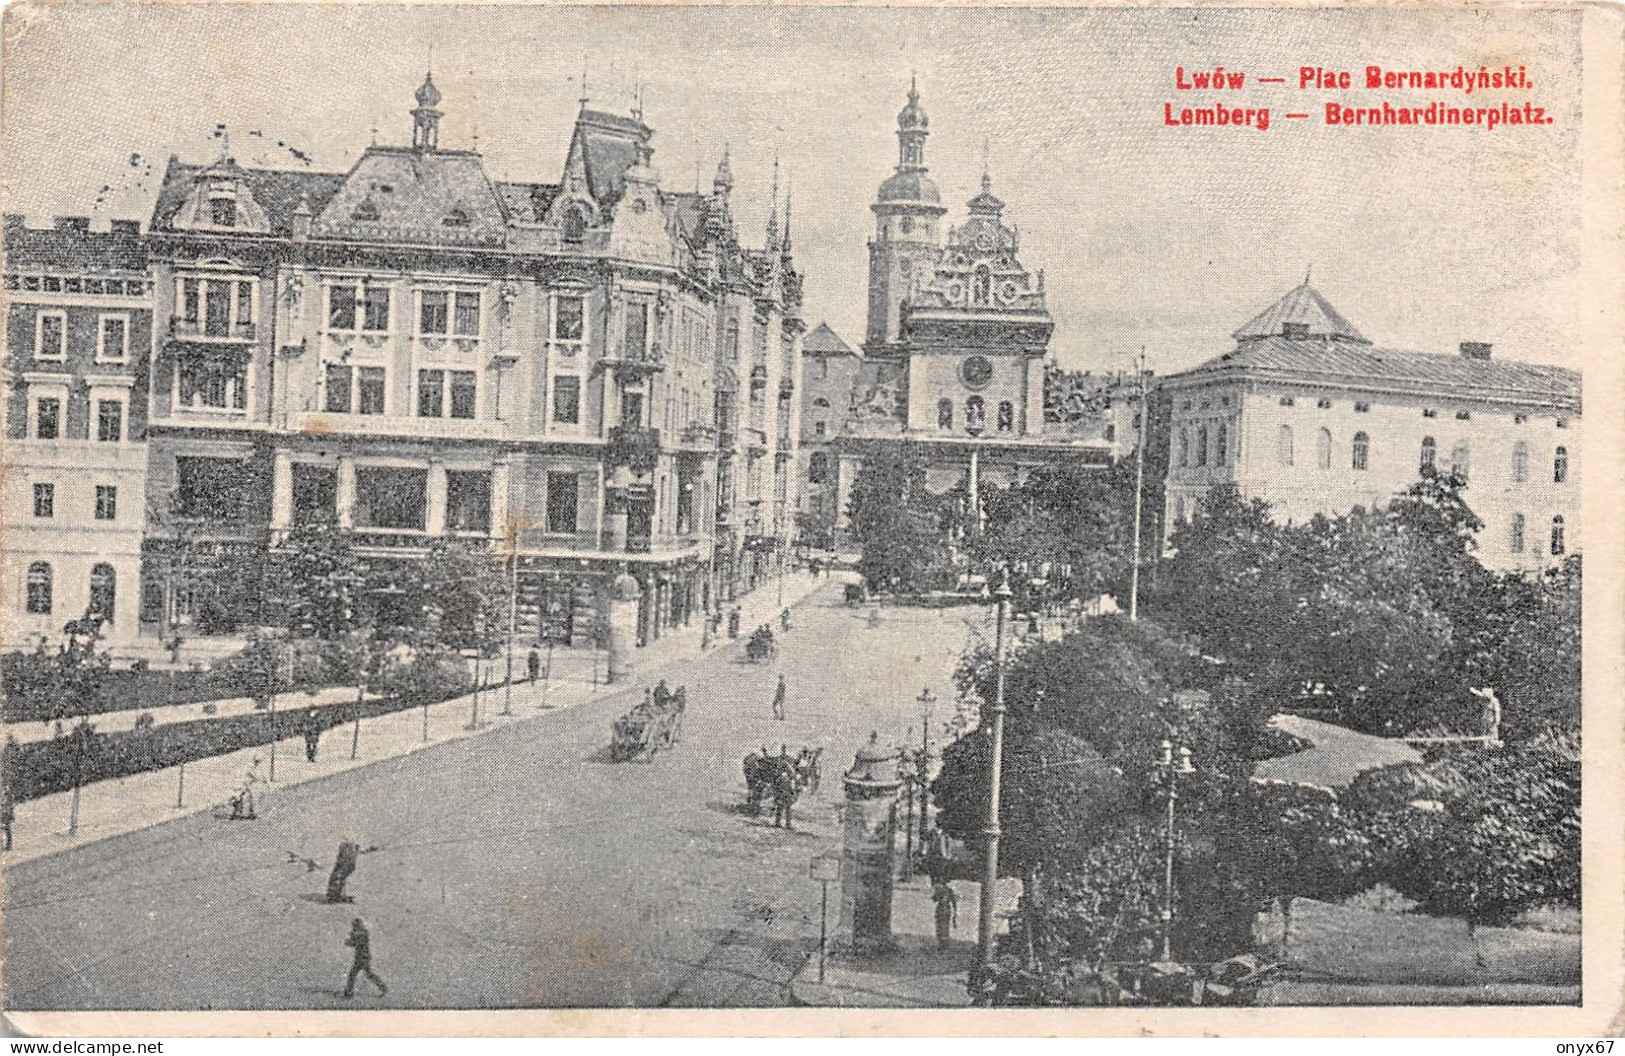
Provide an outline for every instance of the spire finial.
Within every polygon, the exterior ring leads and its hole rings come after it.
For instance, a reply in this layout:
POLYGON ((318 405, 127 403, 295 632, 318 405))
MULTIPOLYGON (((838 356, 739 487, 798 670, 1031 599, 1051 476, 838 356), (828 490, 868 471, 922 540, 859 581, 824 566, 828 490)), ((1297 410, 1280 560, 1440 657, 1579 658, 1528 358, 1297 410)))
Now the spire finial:
POLYGON ((908 97, 911 103, 917 103, 919 97, 917 89, 917 75, 915 71, 911 71, 911 84, 908 97))
POLYGON ((779 228, 778 213, 780 160, 776 151, 773 165, 769 215, 767 225, 767 241, 769 249, 776 249, 778 245, 779 228))
POLYGON ((583 52, 582 59, 582 68, 580 88, 581 94, 578 100, 580 105, 580 109, 584 111, 589 100, 588 87, 588 71, 587 56, 583 52))
POLYGON ((642 88, 641 82, 634 86, 634 98, 631 116, 641 123, 643 115, 643 103, 642 88))
POLYGON ((1312 269, 1312 263, 1306 266, 1305 278, 1302 284, 1306 287, 1310 285, 1312 269))
POLYGON ((991 194, 990 164, 990 156, 991 152, 990 143, 990 136, 984 135, 984 164, 982 178, 982 190, 984 194, 991 194))
POLYGON ((791 250, 791 201, 793 193, 793 176, 787 180, 784 210, 784 222, 782 246, 783 253, 788 256, 791 250))

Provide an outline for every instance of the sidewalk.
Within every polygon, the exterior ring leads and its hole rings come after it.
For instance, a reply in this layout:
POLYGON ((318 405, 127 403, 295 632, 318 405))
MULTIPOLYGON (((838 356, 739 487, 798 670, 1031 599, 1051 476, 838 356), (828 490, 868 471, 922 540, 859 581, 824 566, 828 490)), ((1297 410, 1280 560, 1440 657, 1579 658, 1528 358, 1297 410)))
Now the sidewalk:
MULTIPOLYGON (((951 885, 958 899, 958 917, 947 946, 939 949, 935 936, 934 907, 929 880, 920 875, 908 883, 898 883, 893 890, 892 927, 898 946, 893 953, 861 958, 845 953, 828 954, 824 981, 820 984, 816 948, 790 985, 795 1004, 812 1007, 931 1008, 967 1007, 971 1004, 967 986, 968 973, 977 956, 977 925, 980 884, 956 880, 951 885)), ((1014 910, 1021 891, 1020 879, 1006 878, 999 882, 996 898, 996 932, 1005 932, 1003 922, 1014 910)), ((838 885, 831 892, 831 915, 839 913, 838 885)), ((835 920, 830 921, 830 948, 836 948, 835 920)))
MULTIPOLYGON (((230 797, 237 793, 255 759, 261 760, 261 776, 269 778, 275 759, 275 780, 255 787, 259 806, 279 789, 411 754, 430 747, 610 695, 636 693, 663 676, 679 685, 685 664, 699 655, 700 630, 697 619, 693 628, 682 629, 638 651, 633 679, 611 685, 580 680, 586 669, 564 672, 566 651, 555 651, 555 673, 572 675, 542 683, 513 683, 510 693, 501 683, 479 692, 479 730, 468 729, 476 694, 361 720, 358 740, 355 725, 340 726, 322 735, 316 762, 307 761, 303 737, 296 735, 275 743, 262 745, 184 765, 87 785, 79 790, 76 833, 69 834, 74 792, 56 793, 17 804, 13 828, 13 850, 0 855, 0 861, 13 864, 162 823, 206 809, 224 812, 230 797), (503 706, 511 699, 512 716, 502 715, 503 706)), ((748 627, 775 617, 780 611, 776 582, 739 601, 748 627)), ((786 577, 784 607, 793 606, 835 578, 816 580, 802 573, 786 577)), ((287 696, 291 706, 311 707, 310 698, 302 693, 287 696)), ((185 705, 189 718, 201 718, 201 705, 185 705)), ((523 653, 516 653, 515 676, 523 673, 523 653)), ((91 719, 100 730, 112 730, 98 717, 91 719)))

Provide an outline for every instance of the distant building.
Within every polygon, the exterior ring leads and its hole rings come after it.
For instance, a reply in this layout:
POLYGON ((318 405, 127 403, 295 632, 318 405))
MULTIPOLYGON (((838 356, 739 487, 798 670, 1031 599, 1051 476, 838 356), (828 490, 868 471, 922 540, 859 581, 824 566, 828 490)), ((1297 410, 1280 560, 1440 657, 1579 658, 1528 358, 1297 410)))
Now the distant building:
POLYGON ((109 647, 120 651, 136 637, 147 470, 148 373, 153 343, 152 290, 138 224, 115 221, 110 231, 92 231, 87 217, 63 217, 47 230, 29 228, 21 216, 5 216, 4 281, 6 306, 4 497, 0 513, 0 535, 5 541, 0 590, 5 600, 5 645, 18 648, 45 635, 60 641, 64 624, 91 613, 102 617, 109 647))
POLYGON ((1166 499, 1166 535, 1194 516, 1204 495, 1215 485, 1234 484, 1243 496, 1269 501, 1278 517, 1295 522, 1382 505, 1416 481, 1424 465, 1467 477, 1466 501, 1484 523, 1477 556, 1496 569, 1541 568, 1580 548, 1580 375, 1559 367, 1494 359, 1490 344, 1463 342, 1457 355, 1409 352, 1376 347, 1306 281, 1234 333, 1234 349, 1162 382, 1172 404, 1172 437, 1166 499))
POLYGON ((835 440, 844 433, 849 416, 853 413, 853 396, 862 361, 861 356, 826 324, 822 323, 803 338, 803 380, 801 399, 801 416, 799 513, 803 515, 799 538, 812 545, 825 546, 834 544, 830 533, 841 512, 837 507, 835 467, 839 452, 835 440))
POLYGON ((831 432, 830 466, 807 459, 804 474, 835 472, 835 484, 823 484, 842 513, 865 454, 879 445, 914 444, 928 462, 927 487, 942 494, 961 487, 975 505, 982 480, 1008 485, 1038 466, 1063 458, 1103 467, 1113 460, 1114 444, 1046 414, 1046 356, 1054 322, 1046 308, 1043 272, 1031 272, 1019 261, 1020 233, 1003 218, 1005 203, 993 194, 991 178, 984 173, 979 193, 968 201, 966 219, 941 237, 941 221, 948 212, 924 159, 930 123, 913 85, 898 119, 899 160, 894 173, 881 184, 874 204, 875 234, 869 244, 868 327, 839 433, 831 432))

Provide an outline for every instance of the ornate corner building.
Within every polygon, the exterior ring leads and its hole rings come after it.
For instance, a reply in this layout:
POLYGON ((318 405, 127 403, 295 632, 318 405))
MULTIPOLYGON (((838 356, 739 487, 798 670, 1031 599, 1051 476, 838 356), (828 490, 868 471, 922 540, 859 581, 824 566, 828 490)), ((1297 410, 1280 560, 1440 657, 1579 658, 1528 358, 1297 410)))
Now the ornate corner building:
MULTIPOLYGON (((208 165, 170 159, 145 235, 121 230, 135 257, 92 266, 128 278, 108 307, 124 317, 129 360, 103 371, 87 350, 101 310, 85 292, 65 306, 44 275, 74 270, 74 258, 7 220, 7 284, 26 296, 8 291, 8 459, 27 458, 31 473, 79 468, 85 455, 56 452, 68 437, 80 443, 105 391, 127 399, 118 466, 146 495, 119 494, 120 518, 139 545, 124 545, 112 642, 128 647, 182 624, 203 635, 253 623, 251 588, 238 605, 200 602, 179 572, 202 538, 213 547, 276 545, 296 525, 325 520, 353 528, 370 560, 413 559, 438 539, 457 539, 515 560, 520 634, 596 645, 610 583, 628 571, 643 585, 638 637, 644 643, 775 574, 789 543, 796 500, 803 280, 792 259, 788 199, 781 224, 777 191, 761 248, 745 247, 733 221, 731 159, 724 155, 709 193, 666 191, 652 165, 654 132, 641 118, 591 110, 583 99, 557 183, 494 181, 478 153, 441 144, 442 92, 428 75, 413 97, 410 145, 370 145, 345 173, 241 166, 227 149, 208 165), (57 408, 58 434, 42 431, 34 405, 57 408), (38 358, 60 333, 66 359, 38 358)), ((81 615, 82 575, 68 541, 38 533, 39 547, 8 564, 7 604, 38 617, 35 633, 81 615), (74 583, 41 608, 26 569, 42 562, 74 583)), ((28 504, 8 495, 8 520, 28 504)))

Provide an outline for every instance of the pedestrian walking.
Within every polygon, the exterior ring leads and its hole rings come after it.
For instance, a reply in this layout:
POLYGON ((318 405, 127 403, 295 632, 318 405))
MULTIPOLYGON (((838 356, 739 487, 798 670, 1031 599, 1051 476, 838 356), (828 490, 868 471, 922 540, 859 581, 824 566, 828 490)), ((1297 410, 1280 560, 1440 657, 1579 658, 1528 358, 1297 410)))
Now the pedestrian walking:
POLYGON ((946 948, 951 940, 952 928, 957 925, 957 896, 946 879, 939 877, 933 880, 932 896, 935 906, 935 931, 939 949, 946 948))
POLYGON ((3 827, 4 839, 4 850, 8 851, 12 849, 13 837, 13 825, 15 817, 15 805, 8 788, 0 781, 0 827, 3 827))
POLYGON ((353 898, 346 895, 345 886, 348 878, 355 870, 360 852, 359 845, 352 841, 344 840, 340 844, 334 865, 327 884, 326 899, 328 903, 352 902, 353 898))
POLYGON ((254 794, 254 786, 265 781, 260 774, 261 759, 255 757, 245 775, 245 779, 237 795, 231 801, 232 808, 231 819, 236 820, 252 820, 257 817, 254 794))
POLYGON ((322 728, 318 712, 314 708, 308 713, 304 734, 306 748, 307 760, 312 763, 316 762, 322 728))
POLYGON ((781 745, 781 751, 775 762, 772 791, 775 809, 774 824, 776 828, 781 826, 793 832, 792 807, 798 791, 794 762, 788 755, 787 746, 781 745))
POLYGON ((343 995, 346 999, 354 996, 354 987, 358 975, 365 975, 377 988, 381 996, 387 993, 387 987, 383 980, 373 971, 370 947, 370 932, 360 917, 353 919, 350 932, 344 943, 355 951, 343 995))
POLYGON ((533 647, 529 650, 526 662, 527 666, 528 682, 535 683, 539 678, 541 666, 541 658, 537 649, 533 647))
POLYGON ((781 612, 780 618, 781 628, 783 632, 788 632, 791 628, 791 611, 787 608, 781 612))
POLYGON ((772 710, 773 718, 778 721, 786 721, 786 696, 787 690, 785 677, 782 673, 778 676, 777 684, 772 704, 772 710))
POLYGON ((742 611, 740 607, 736 605, 730 612, 728 618, 728 635, 729 639, 738 639, 742 617, 742 611))

